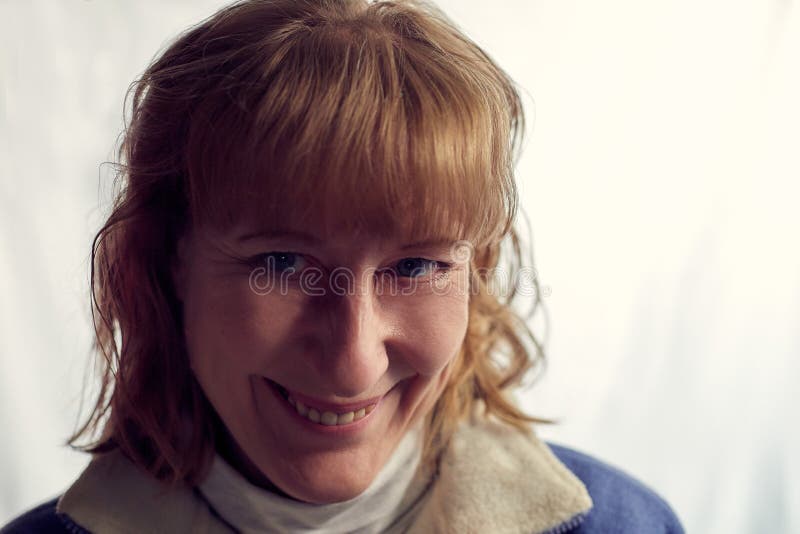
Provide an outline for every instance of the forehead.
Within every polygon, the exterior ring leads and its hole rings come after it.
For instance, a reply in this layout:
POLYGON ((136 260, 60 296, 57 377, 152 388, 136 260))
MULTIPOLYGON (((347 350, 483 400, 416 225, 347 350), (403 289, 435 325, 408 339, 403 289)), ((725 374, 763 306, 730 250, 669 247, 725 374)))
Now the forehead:
POLYGON ((374 221, 370 224, 350 218, 325 220, 320 217, 284 218, 278 223, 256 218, 241 220, 226 233, 238 243, 257 242, 289 243, 321 248, 388 248, 406 250, 427 247, 448 247, 463 236, 435 230, 432 226, 425 228, 419 224, 414 227, 410 221, 393 220, 387 212, 384 220, 374 221))
POLYGON ((470 212, 478 211, 465 200, 472 192, 468 184, 446 188, 433 177, 414 179, 383 175, 379 177, 351 175, 346 180, 333 176, 289 176, 266 174, 260 178, 247 181, 229 181, 224 188, 216 187, 220 194, 206 196, 206 205, 196 205, 196 223, 221 230, 228 236, 235 231, 241 234, 303 237, 308 242, 314 240, 329 243, 375 239, 404 245, 429 241, 475 240, 479 226, 470 212))
POLYGON ((421 238, 416 238, 410 234, 371 231, 366 229, 356 233, 346 232, 319 232, 318 228, 313 227, 300 229, 287 225, 280 228, 269 229, 246 224, 242 224, 228 232, 227 236, 237 243, 261 242, 266 241, 277 243, 286 243, 299 244, 312 247, 348 248, 361 247, 388 248, 404 250, 410 250, 420 248, 439 248, 452 247, 457 240, 446 236, 429 236, 421 238))

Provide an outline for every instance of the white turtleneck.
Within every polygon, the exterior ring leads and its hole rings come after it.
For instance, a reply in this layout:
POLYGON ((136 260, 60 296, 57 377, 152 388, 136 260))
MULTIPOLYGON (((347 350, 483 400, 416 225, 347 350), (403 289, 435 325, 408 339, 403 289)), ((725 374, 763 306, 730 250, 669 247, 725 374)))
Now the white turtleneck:
POLYGON ((334 533, 352 532, 362 534, 399 531, 413 520, 413 510, 422 500, 427 484, 414 479, 421 460, 421 431, 419 425, 404 436, 387 462, 367 489, 355 498, 342 502, 322 505, 306 503, 289 498, 253 485, 217 454, 208 475, 199 486, 201 492, 220 516, 237 530, 245 534, 271 532, 334 533))

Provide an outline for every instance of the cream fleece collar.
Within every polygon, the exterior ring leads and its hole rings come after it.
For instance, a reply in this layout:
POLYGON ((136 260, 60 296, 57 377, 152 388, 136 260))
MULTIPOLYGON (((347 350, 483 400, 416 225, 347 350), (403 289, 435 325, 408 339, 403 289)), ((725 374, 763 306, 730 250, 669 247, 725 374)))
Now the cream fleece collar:
MULTIPOLYGON (((477 416, 459 428, 442 460, 438 477, 432 484, 419 477, 408 491, 418 494, 420 487, 429 486, 412 508, 414 518, 407 532, 414 534, 441 532, 539 533, 548 531, 590 509, 593 504, 583 483, 560 462, 543 442, 496 421, 477 416)), ((73 521, 96 534, 151 533, 230 533, 233 529, 219 518, 196 489, 185 488, 168 491, 152 477, 138 469, 117 450, 94 457, 84 472, 59 500, 56 511, 68 515, 73 521)))
POLYGON ((508 534, 516 533, 525 534, 547 532, 581 514, 587 513, 592 506, 592 501, 583 483, 559 461, 547 446, 534 435, 528 436, 509 426, 496 421, 483 418, 461 426, 453 438, 440 468, 440 476, 425 500, 410 533, 417 534, 428 532, 488 532, 508 534))

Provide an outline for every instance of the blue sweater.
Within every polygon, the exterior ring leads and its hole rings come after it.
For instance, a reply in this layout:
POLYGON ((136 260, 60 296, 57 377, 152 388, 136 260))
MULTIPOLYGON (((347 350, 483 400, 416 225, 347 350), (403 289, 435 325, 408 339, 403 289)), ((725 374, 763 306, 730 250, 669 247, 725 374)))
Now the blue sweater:
MULTIPOLYGON (((590 534, 603 533, 626 534, 683 534, 684 530, 672 509, 661 497, 640 482, 619 470, 590 456, 562 446, 548 443, 550 448, 560 461, 584 483, 593 501, 593 506, 588 514, 575 517, 548 531, 547 534, 590 534)), ((0 534, 40 533, 45 534, 84 534, 88 531, 76 524, 67 516, 55 514, 57 499, 53 499, 23 514, 0 530, 0 534)))
POLYGON ((554 529, 552 534, 561 533, 579 534, 612 533, 682 534, 684 530, 676 515, 667 503, 651 489, 632 477, 613 467, 587 455, 565 447, 547 443, 554 453, 585 485, 594 503, 592 509, 577 526, 562 525, 562 530, 554 529))

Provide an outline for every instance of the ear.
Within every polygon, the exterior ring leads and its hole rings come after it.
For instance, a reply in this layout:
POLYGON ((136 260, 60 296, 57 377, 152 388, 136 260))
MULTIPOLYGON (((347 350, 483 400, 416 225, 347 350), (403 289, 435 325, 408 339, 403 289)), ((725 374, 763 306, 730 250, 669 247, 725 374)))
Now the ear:
POLYGON ((174 254, 171 261, 170 270, 171 277, 175 293, 179 301, 183 302, 186 294, 186 287, 188 279, 187 275, 189 240, 188 235, 182 234, 177 241, 174 254))

